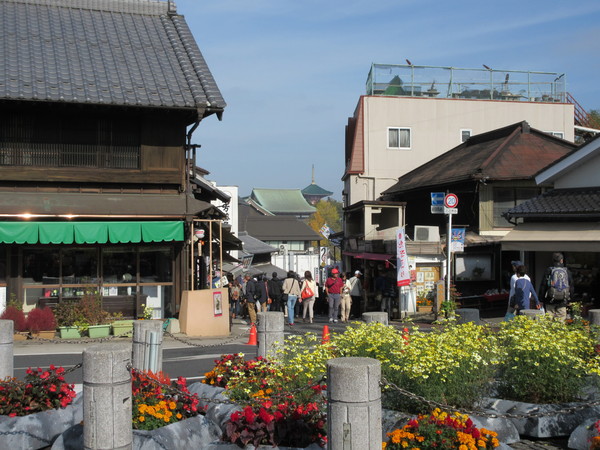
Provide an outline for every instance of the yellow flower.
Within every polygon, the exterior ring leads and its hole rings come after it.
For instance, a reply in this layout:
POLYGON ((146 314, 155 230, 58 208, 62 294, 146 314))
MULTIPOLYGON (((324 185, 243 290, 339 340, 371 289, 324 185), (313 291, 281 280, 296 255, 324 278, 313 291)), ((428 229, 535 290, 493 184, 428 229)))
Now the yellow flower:
POLYGON ((140 422, 144 422, 145 420, 145 416, 141 415, 143 416, 139 416, 138 421, 140 422))

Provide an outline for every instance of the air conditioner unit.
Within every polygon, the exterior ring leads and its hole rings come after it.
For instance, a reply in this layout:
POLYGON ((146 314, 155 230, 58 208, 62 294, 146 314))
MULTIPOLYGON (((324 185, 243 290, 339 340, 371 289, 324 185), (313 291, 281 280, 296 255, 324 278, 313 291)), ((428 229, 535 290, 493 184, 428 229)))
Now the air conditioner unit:
POLYGON ((307 254, 310 255, 316 254, 315 253, 315 248, 313 247, 309 247, 307 250, 307 254))
POLYGON ((439 227, 435 226, 414 226, 414 240, 417 241, 440 242, 439 227))
POLYGON ((287 244, 280 244, 279 247, 279 253, 280 255, 284 255, 287 251, 288 247, 287 244))

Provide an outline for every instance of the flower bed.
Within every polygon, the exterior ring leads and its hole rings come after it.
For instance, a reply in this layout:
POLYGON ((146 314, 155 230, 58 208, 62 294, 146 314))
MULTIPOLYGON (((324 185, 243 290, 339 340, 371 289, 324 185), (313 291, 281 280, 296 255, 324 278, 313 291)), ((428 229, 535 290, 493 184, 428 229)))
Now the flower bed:
POLYGON ((403 450, 407 448, 476 450, 481 449, 491 449, 501 446, 496 433, 484 428, 478 429, 468 416, 458 413, 449 414, 436 408, 430 415, 419 415, 416 419, 410 420, 408 424, 387 434, 389 440, 383 443, 383 449, 392 450, 403 450))
POLYGON ((49 370, 35 369, 28 368, 24 382, 16 379, 7 379, 0 381, 0 432, 10 432, 10 434, 2 437, 3 448, 26 448, 34 449, 47 447, 61 433, 83 419, 82 403, 79 399, 73 404, 76 395, 72 385, 65 382, 64 377, 64 369, 50 366, 49 370))

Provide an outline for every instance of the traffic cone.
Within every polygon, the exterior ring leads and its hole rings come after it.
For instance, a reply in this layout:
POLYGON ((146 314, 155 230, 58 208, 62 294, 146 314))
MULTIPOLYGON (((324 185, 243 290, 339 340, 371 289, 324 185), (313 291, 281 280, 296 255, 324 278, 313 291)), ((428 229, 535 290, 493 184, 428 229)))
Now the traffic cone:
POLYGON ((256 326, 253 324, 250 330, 249 340, 248 341, 246 345, 258 345, 257 340, 257 333, 256 326))
POLYGON ((330 336, 329 329, 327 325, 324 325, 322 337, 322 344, 328 343, 330 340, 330 336))

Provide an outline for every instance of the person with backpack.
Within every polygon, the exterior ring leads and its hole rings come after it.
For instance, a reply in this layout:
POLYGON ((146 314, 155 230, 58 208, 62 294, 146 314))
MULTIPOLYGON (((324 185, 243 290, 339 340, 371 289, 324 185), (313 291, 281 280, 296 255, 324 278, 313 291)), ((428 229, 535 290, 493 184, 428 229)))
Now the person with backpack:
POLYGON ((532 284, 528 278, 526 278, 526 267, 523 265, 519 265, 516 272, 517 278, 514 285, 514 293, 510 298, 510 307, 514 308, 514 313, 518 315, 525 309, 530 309, 530 297, 534 300, 537 309, 540 309, 541 305, 539 301, 538 297, 532 284))
POLYGON ((540 286, 539 292, 547 313, 562 321, 566 320, 567 315, 566 311, 569 300, 573 297, 574 289, 572 274, 564 265, 564 258, 562 253, 553 253, 553 266, 548 267, 545 273, 540 286))

